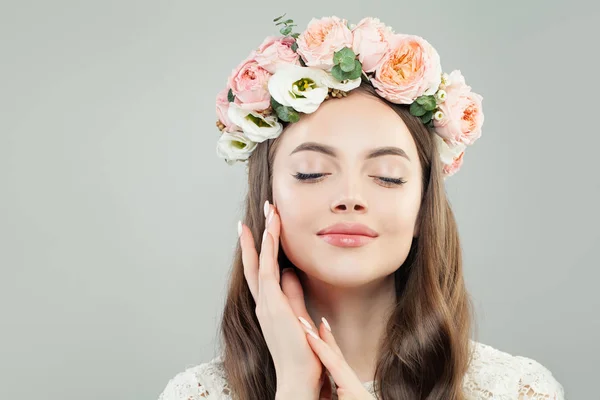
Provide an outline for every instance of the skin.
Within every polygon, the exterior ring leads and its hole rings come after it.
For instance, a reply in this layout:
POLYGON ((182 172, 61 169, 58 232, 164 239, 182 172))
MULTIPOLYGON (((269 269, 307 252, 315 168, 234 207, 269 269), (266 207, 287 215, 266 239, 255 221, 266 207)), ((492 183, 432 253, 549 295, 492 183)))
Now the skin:
POLYGON ((403 120, 382 101, 356 90, 344 98, 325 101, 314 114, 303 115, 300 121, 289 126, 279 140, 273 167, 273 201, 280 224, 279 238, 281 247, 300 272, 298 277, 302 285, 307 312, 313 322, 325 317, 331 326, 338 349, 361 382, 373 381, 377 350, 390 310, 396 299, 393 275, 407 257, 413 237, 418 235, 417 219, 422 191, 421 168, 415 143, 403 120), (316 232, 335 223, 348 221, 362 223, 379 233, 376 238, 363 247, 337 247, 323 240, 316 232), (327 146, 335 152, 334 156, 313 150, 293 151, 308 141, 327 146), (369 154, 377 148, 400 148, 407 156, 386 153, 369 158, 369 154), (293 176, 298 173, 327 175, 303 182, 293 176), (380 177, 404 180, 403 184, 390 183, 380 177))

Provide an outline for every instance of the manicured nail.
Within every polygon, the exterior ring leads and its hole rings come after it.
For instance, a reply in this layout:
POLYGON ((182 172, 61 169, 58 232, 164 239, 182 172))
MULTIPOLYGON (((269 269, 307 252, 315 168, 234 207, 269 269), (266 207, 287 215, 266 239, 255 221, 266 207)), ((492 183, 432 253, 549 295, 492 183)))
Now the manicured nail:
POLYGON ((237 229, 238 231, 238 237, 240 237, 242 233, 242 225, 241 221, 238 221, 237 229))
POLYGON ((264 216, 267 217, 269 213, 269 202, 267 199, 264 204, 264 216))
POLYGON ((274 211, 272 208, 269 212, 267 219, 267 226, 269 226, 273 217, 274 213, 274 211))
POLYGON ((307 331, 310 335, 314 337, 315 339, 320 340, 320 338, 315 332, 311 330, 312 331, 307 331))
POLYGON ((312 331, 312 326, 302 317, 300 316, 298 317, 301 323, 310 331, 312 331))
POLYGON ((262 240, 263 244, 267 236, 268 230, 267 232, 266 228, 263 234, 262 240))
POLYGON ((326 317, 322 317, 321 319, 328 331, 329 329, 330 333, 332 331, 330 326, 328 322, 325 318, 326 317))

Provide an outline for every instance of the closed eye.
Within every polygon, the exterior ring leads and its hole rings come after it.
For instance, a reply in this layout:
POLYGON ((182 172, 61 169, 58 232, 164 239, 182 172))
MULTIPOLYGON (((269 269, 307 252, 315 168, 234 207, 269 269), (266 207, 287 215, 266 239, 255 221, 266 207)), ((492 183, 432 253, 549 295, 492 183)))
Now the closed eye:
POLYGON ((297 172, 297 173, 293 175, 297 180, 302 181, 314 181, 319 179, 323 177, 328 174, 322 173, 305 173, 297 172))
POLYGON ((375 176, 370 176, 372 177, 379 181, 383 183, 384 186, 389 187, 398 186, 402 185, 407 182, 401 178, 394 178, 375 176))

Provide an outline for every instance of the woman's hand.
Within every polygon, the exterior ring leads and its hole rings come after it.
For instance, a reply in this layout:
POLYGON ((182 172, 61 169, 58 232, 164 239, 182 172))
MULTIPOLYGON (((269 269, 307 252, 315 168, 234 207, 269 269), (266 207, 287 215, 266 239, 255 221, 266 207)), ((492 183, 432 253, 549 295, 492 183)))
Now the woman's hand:
MULTIPOLYGON (((373 400, 374 398, 366 389, 360 380, 346 361, 330 329, 328 322, 323 318, 319 328, 318 333, 313 330, 305 329, 308 341, 311 347, 327 370, 331 375, 336 385, 338 398, 340 400, 373 400)), ((327 400, 332 398, 331 391, 331 386, 327 382, 323 386, 319 398, 321 400, 327 400)))
POLYGON ((306 309, 302 287, 294 271, 284 272, 280 278, 278 261, 280 220, 275 208, 266 201, 264 210, 267 219, 265 232, 262 241, 260 257, 257 253, 252 235, 248 227, 240 223, 239 230, 244 274, 256 304, 256 313, 266 342, 274 362, 276 372, 278 397, 293 393, 288 399, 304 399, 313 400, 317 398, 324 379, 322 363, 308 344, 303 328, 303 324, 314 327, 306 309))

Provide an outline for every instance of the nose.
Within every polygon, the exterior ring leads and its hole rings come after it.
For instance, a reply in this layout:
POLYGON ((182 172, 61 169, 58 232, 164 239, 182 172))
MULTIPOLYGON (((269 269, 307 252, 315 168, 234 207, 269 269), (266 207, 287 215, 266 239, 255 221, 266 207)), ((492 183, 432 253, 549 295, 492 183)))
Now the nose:
POLYGON ((366 202, 362 200, 359 196, 353 195, 355 196, 345 196, 331 204, 331 211, 335 213, 365 213, 367 210, 367 206, 366 202))

